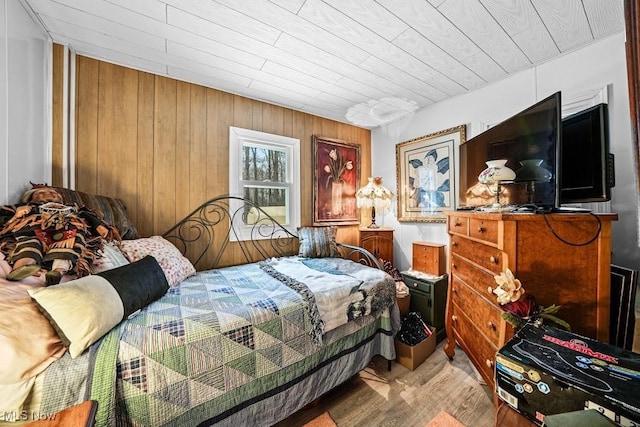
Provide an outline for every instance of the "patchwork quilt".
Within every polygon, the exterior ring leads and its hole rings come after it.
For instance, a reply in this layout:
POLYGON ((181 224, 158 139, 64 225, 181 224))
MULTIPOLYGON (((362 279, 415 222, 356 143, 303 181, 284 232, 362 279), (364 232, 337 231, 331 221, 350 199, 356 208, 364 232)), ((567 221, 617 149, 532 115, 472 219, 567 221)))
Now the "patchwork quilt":
MULTIPOLYGON (((89 374, 85 386, 87 396, 100 401, 95 425, 177 426, 214 424, 264 398, 294 385, 299 378, 310 375, 324 363, 354 350, 383 330, 393 348, 392 328, 388 308, 395 300, 395 284, 392 278, 380 271, 341 259, 305 259, 292 257, 281 263, 275 260, 202 272, 171 288, 165 296, 145 308, 136 317, 120 324, 76 363, 97 367, 89 374), (326 323, 333 329, 349 321, 334 334, 325 334, 326 323)), ((45 382, 53 383, 56 373, 47 374, 45 382)), ((64 368, 66 356, 59 365, 64 368)), ((64 387, 58 383, 47 386, 64 387)))

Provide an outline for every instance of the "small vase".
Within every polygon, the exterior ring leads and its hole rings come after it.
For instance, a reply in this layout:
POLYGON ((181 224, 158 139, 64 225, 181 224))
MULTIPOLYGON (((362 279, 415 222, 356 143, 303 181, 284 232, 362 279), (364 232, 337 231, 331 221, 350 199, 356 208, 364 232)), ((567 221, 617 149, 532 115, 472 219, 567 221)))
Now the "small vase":
POLYGON ((342 215, 343 211, 343 183, 339 182, 332 182, 331 191, 331 211, 332 215, 337 216, 342 215))

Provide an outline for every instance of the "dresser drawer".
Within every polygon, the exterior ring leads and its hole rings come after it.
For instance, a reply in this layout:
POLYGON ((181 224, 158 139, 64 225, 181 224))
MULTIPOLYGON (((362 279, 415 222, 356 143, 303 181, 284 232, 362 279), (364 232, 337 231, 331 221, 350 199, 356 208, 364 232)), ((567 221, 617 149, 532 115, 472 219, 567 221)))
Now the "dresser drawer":
POLYGON ((448 223, 448 231, 451 233, 456 233, 466 235, 468 235, 469 218, 465 217, 450 216, 448 223))
POLYGON ((486 382, 490 389, 494 389, 494 376, 495 356, 498 348, 485 339, 478 331, 471 321, 457 305, 453 304, 451 312, 453 328, 456 335, 467 355, 472 361, 486 382))
POLYGON ((451 284, 452 300, 467 316, 483 335, 497 347, 499 343, 500 334, 498 329, 500 324, 501 314, 498 308, 488 302, 465 284, 454 277, 451 284))
POLYGON ((488 290, 489 287, 494 288, 497 286, 495 282, 494 275, 479 269, 453 253, 451 268, 453 277, 456 277, 463 281, 481 295, 488 299, 497 306, 497 302, 493 293, 488 290))
POLYGON ((497 245, 498 243, 498 234, 499 222, 495 220, 491 220, 474 218, 469 218, 469 236, 491 243, 497 245))
POLYGON ((497 274, 503 271, 503 265, 507 263, 502 259, 506 256, 501 250, 481 243, 457 236, 451 235, 451 242, 452 254, 456 254, 469 260, 497 274))

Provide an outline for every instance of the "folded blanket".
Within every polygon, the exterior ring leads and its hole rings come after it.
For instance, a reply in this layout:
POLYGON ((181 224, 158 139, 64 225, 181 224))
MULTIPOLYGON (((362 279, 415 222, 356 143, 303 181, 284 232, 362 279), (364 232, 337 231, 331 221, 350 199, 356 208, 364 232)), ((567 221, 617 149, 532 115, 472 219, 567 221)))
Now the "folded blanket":
POLYGON ((313 321, 313 311, 316 309, 321 321, 319 335, 329 331, 358 317, 370 314, 378 308, 385 308, 393 301, 388 294, 395 295, 395 286, 388 287, 380 286, 381 283, 394 281, 385 272, 358 264, 351 261, 337 258, 331 258, 309 259, 297 257, 287 257, 267 260, 263 264, 263 269, 267 272, 303 295, 310 304, 311 316, 313 321), (391 289, 385 293, 384 289, 391 289), (306 295, 309 291, 312 295, 306 295))

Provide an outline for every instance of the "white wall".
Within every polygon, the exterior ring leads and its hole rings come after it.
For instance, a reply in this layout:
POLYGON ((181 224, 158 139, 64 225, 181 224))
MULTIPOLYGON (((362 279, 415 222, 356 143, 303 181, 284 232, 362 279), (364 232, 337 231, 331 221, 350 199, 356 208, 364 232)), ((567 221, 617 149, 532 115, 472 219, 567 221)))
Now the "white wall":
MULTIPOLYGON (((389 136, 382 127, 372 131, 372 175, 382 176, 387 187, 397 193, 396 168, 395 149, 397 143, 463 124, 467 124, 467 140, 481 132, 481 124, 501 121, 559 90, 565 100, 586 91, 608 87, 611 150, 615 155, 616 185, 612 191, 611 211, 619 214, 619 220, 613 224, 613 263, 635 269, 640 269, 640 251, 638 247, 638 232, 637 191, 634 172, 635 168, 631 137, 624 39, 624 33, 619 33, 591 45, 462 96, 438 103, 418 112, 399 135, 389 136)), ((391 211, 386 213, 383 219, 384 226, 395 228, 395 264, 401 271, 411 266, 411 243, 416 240, 424 240, 437 243, 448 243, 445 225, 437 223, 399 223, 396 218, 396 208, 395 203, 391 211)))
POLYGON ((52 49, 50 40, 44 30, 27 11, 21 2, 14 0, 0 0, 0 172, 0 204, 14 203, 29 185, 29 181, 50 183, 51 179, 51 58, 52 49))

